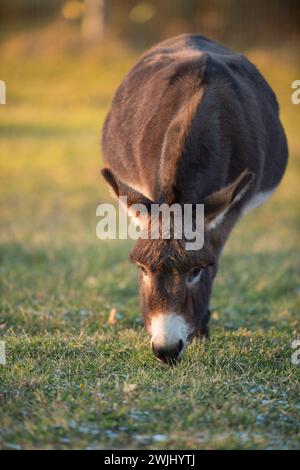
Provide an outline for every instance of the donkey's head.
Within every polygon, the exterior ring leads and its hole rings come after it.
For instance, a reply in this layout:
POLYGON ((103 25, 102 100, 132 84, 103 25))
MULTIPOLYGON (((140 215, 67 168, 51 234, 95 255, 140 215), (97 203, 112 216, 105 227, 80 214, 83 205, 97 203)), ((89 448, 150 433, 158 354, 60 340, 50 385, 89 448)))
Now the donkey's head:
MULTIPOLYGON (((182 237, 175 236, 172 231, 169 239, 164 238, 161 232, 159 238, 140 238, 133 249, 130 257, 140 270, 139 278, 141 307, 145 326, 151 336, 151 347, 156 357, 166 363, 173 363, 181 357, 184 350, 193 337, 200 337, 207 336, 208 330, 209 311, 208 307, 212 285, 217 269, 221 232, 215 230, 218 224, 225 223, 226 215, 236 202, 241 198, 248 188, 253 178, 252 173, 245 171, 230 185, 210 195, 205 201, 204 236, 204 244, 201 249, 193 250, 186 250, 187 241, 182 230, 182 237)), ((102 174, 113 190, 117 197, 127 196, 128 209, 139 204, 143 204, 147 210, 143 215, 142 223, 149 233, 152 222, 150 212, 152 201, 116 178, 110 169, 103 169, 102 174)))

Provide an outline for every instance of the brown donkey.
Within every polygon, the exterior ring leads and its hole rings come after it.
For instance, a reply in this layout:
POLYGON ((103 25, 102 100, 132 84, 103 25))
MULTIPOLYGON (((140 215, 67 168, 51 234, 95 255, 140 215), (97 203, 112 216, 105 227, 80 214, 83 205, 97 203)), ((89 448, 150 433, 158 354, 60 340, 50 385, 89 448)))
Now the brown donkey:
MULTIPOLYGON (((181 239, 138 239, 130 257, 140 268, 140 294, 144 323, 151 336, 152 349, 156 357, 165 362, 172 363, 179 359, 191 338, 208 336, 209 306, 212 284, 217 271, 218 260, 225 242, 238 219, 246 212, 262 203, 274 190, 282 178, 287 162, 288 151, 284 131, 280 122, 277 100, 272 90, 255 66, 242 55, 199 35, 186 34, 164 41, 145 53, 125 78, 116 93, 103 130, 103 152, 107 167, 101 171, 117 197, 127 196, 129 205, 143 203, 149 209, 153 203, 204 204, 204 244, 201 250, 186 250, 184 234, 181 239)), ((149 214, 148 225, 152 221, 149 214)))

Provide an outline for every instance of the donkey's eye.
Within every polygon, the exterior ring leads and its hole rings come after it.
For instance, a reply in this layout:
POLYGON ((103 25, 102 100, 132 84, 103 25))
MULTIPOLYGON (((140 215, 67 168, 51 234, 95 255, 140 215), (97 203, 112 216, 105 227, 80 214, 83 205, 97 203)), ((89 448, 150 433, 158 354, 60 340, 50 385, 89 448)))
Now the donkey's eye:
POLYGON ((139 269, 142 271, 143 275, 148 276, 148 272, 146 268, 144 266, 140 265, 138 265, 139 269))
POLYGON ((201 275, 202 269, 201 267, 195 267, 197 268, 193 268, 189 273, 188 278, 188 282, 191 283, 195 282, 199 279, 201 275))

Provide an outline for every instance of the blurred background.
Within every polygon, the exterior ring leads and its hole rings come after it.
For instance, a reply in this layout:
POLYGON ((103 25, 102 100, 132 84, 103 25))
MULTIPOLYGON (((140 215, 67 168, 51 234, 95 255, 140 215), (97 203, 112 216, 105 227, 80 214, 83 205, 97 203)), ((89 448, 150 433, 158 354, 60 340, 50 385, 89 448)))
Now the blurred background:
POLYGON ((299 157, 299 139, 297 129, 298 108, 291 103, 291 82, 299 77, 300 3, 296 0, 171 0, 149 1, 125 0, 0 0, 0 79, 6 82, 6 105, 0 107, 0 162, 1 168, 0 181, 2 236, 9 239, 28 236, 31 241, 47 237, 45 231, 55 234, 53 244, 68 230, 68 238, 84 236, 94 237, 95 207, 106 195, 99 173, 100 165, 100 139, 101 127, 116 87, 143 50, 162 39, 185 32, 199 32, 247 54, 267 77, 278 96, 293 158, 299 157), (22 232, 18 228, 16 220, 22 220, 22 232), (79 230, 79 224, 84 224, 85 229, 79 230), (68 228, 75 225, 75 231, 68 228))
POLYGON ((0 208, 1 238, 4 243, 9 243, 13 254, 17 247, 42 247, 51 251, 55 246, 80 245, 99 246, 95 236, 95 209, 100 202, 110 198, 99 174, 101 163, 100 138, 102 125, 117 86, 141 53, 148 47, 165 38, 185 32, 199 32, 246 54, 259 68, 266 77, 277 95, 281 109, 281 117, 288 136, 290 151, 290 164, 284 183, 280 189, 291 209, 296 210, 300 147, 299 130, 299 107, 291 102, 292 82, 300 77, 299 61, 300 5, 297 0, 167 0, 50 0, 0 0, 0 79, 6 82, 6 104, 0 106, 0 208))
POLYGON ((23 30, 25 33, 33 29, 48 28, 48 36, 44 33, 44 41, 41 45, 58 50, 70 50, 101 39, 105 35, 110 34, 138 49, 141 49, 164 38, 189 31, 201 32, 216 39, 244 47, 255 44, 285 46, 289 43, 296 42, 299 35, 300 11, 298 0, 266 0, 262 2, 258 0, 164 0, 160 1, 114 0, 18 0, 2 1, 0 7, 2 35, 14 35, 23 30), (54 35, 55 27, 57 33, 68 33, 69 39, 54 35), (71 34, 74 41, 69 41, 71 34), (49 41, 46 45, 46 35, 49 41), (53 29, 49 29, 50 23, 53 29))

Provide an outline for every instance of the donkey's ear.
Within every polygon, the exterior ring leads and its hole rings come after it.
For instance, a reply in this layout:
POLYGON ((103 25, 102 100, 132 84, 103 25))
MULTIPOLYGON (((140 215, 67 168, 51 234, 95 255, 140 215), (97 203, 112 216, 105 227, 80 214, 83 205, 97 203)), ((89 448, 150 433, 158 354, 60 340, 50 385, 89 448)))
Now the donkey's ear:
POLYGON ((113 191, 113 195, 115 195, 118 199, 119 195, 119 189, 117 180, 112 171, 108 168, 103 168, 102 170, 101 168, 101 173, 104 178, 109 185, 111 190, 113 191))
MULTIPOLYGON (((127 205, 125 208, 133 219, 137 219, 141 215, 145 215, 150 212, 151 208, 152 201, 141 193, 132 188, 128 185, 119 180, 114 174, 111 169, 107 168, 103 168, 100 172, 113 191, 114 194, 118 199, 122 197, 127 197, 127 205)), ((125 202, 121 198, 121 203, 125 202)), ((141 222, 139 219, 139 223, 141 222)))
POLYGON ((113 173, 109 168, 102 168, 101 173, 101 174, 105 180, 108 184, 110 188, 112 195, 113 196, 118 198, 119 196, 119 187, 117 179, 113 173))
POLYGON ((204 202, 205 206, 205 218, 206 226, 210 229, 215 228, 220 223, 221 223, 228 210, 243 197, 250 187, 255 177, 254 173, 246 169, 232 183, 207 197, 204 202))
POLYGON ((144 204, 148 208, 152 203, 152 201, 141 193, 137 191, 125 183, 124 183, 116 177, 110 168, 104 168, 100 171, 102 175, 113 191, 113 192, 117 198, 122 196, 126 196, 129 207, 133 204, 144 204))

